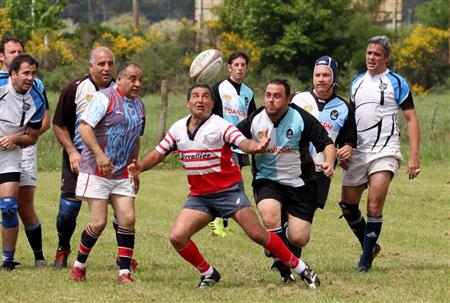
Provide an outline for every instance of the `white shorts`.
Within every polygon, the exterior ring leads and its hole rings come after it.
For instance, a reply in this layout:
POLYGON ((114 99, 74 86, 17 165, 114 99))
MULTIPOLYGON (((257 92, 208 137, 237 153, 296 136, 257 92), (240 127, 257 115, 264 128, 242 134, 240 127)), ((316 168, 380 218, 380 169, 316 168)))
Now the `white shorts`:
POLYGON ((135 193, 133 181, 130 179, 111 179, 105 178, 92 174, 84 173, 80 172, 78 176, 76 190, 76 197, 84 200, 88 198, 108 200, 112 194, 131 197, 135 198, 135 193))
POLYGON ((365 153, 353 150, 352 159, 347 170, 344 170, 343 177, 342 186, 357 186, 368 183, 370 175, 377 172, 384 171, 390 171, 395 175, 399 168, 401 163, 401 159, 396 156, 391 156, 387 155, 383 156, 379 154, 365 153))
POLYGON ((22 149, 21 170, 20 182, 20 186, 29 186, 36 187, 37 183, 37 151, 35 145, 32 145, 22 149))

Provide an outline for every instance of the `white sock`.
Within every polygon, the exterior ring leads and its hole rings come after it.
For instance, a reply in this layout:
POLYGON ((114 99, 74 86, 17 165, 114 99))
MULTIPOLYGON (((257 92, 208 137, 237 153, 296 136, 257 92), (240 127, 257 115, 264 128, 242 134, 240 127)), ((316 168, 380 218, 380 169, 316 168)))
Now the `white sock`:
POLYGON ((213 268, 211 265, 208 270, 205 272, 201 273, 201 276, 208 276, 212 274, 213 272, 213 268))
POLYGON ((123 274, 131 273, 130 272, 130 270, 128 269, 120 269, 119 272, 119 276, 123 274))
POLYGON ((76 260, 73 265, 74 266, 80 268, 84 268, 86 267, 86 263, 82 263, 76 260))
POLYGON ((300 259, 299 258, 299 263, 297 267, 292 269, 298 274, 302 273, 306 268, 306 266, 305 262, 300 259))

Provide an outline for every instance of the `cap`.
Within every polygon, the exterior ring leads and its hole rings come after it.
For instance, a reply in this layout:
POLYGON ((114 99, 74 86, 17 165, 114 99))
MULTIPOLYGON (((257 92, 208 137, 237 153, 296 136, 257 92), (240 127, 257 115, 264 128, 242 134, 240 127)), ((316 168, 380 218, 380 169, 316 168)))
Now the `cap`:
POLYGON ((315 63, 315 66, 322 65, 329 67, 331 69, 333 78, 332 81, 334 86, 337 86, 338 65, 337 61, 331 57, 329 56, 323 56, 319 58, 318 58, 315 63))

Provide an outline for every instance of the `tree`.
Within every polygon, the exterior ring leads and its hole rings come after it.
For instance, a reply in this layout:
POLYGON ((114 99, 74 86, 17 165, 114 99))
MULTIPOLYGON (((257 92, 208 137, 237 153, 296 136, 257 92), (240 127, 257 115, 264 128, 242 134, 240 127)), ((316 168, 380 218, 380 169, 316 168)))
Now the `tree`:
MULTIPOLYGON (((325 54, 334 56, 341 63, 351 61, 355 51, 365 48, 367 39, 373 34, 383 32, 379 27, 370 22, 368 5, 361 5, 351 0, 326 0, 322 1, 308 0, 224 0, 223 5, 217 9, 220 23, 225 31, 233 32, 253 41, 262 53, 261 66, 272 66, 276 72, 292 73, 304 81, 309 81, 314 60, 325 54)), ((364 3, 378 3, 378 0, 371 0, 364 3)), ((359 60, 363 61, 363 55, 359 60)), ((359 66, 359 62, 354 65, 359 66)))
POLYGON ((7 8, 13 30, 13 34, 25 41, 29 39, 33 33, 45 35, 54 30, 62 27, 62 23, 59 17, 61 13, 68 1, 69 0, 0 0, 0 6, 7 8))
POLYGON ((450 8, 448 0, 431 0, 419 6, 416 9, 416 13, 419 23, 429 27, 433 27, 438 28, 444 30, 448 30, 450 26, 449 20, 450 16, 450 8))

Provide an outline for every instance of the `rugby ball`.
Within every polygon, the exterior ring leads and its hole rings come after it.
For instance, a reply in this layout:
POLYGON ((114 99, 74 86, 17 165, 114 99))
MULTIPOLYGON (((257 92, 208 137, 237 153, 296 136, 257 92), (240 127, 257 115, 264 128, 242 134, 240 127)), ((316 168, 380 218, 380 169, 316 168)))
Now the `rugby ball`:
POLYGON ((204 51, 197 55, 193 61, 190 66, 190 78, 195 81, 201 83, 209 82, 215 78, 220 72, 222 68, 222 56, 219 50, 215 49, 209 49, 204 51))

